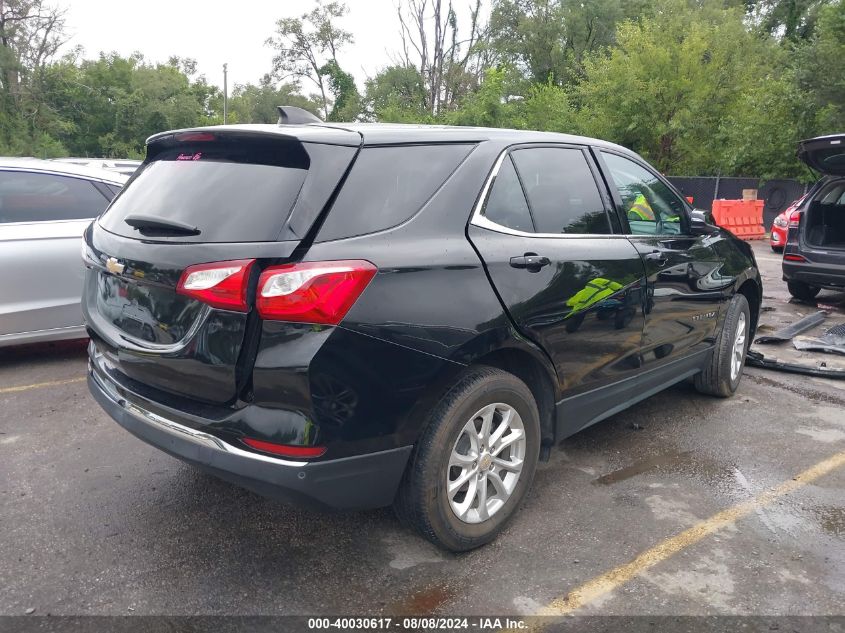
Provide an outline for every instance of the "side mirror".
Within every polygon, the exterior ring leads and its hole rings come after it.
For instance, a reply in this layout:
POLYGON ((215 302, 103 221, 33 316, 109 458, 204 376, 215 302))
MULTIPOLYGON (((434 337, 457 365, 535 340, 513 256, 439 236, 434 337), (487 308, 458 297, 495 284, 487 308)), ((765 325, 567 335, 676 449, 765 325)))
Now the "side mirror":
POLYGON ((687 202, 691 205, 694 204, 694 197, 692 196, 686 196, 686 198, 687 202))
POLYGON ((718 227, 716 226, 711 212, 699 209, 693 209, 690 215, 690 230, 693 235, 708 235, 718 231, 718 227))

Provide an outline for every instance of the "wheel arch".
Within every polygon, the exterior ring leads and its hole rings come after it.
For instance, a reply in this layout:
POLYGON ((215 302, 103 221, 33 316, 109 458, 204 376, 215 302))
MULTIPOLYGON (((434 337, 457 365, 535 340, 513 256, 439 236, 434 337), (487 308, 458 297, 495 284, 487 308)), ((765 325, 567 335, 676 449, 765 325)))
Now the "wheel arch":
POLYGON ((759 282, 752 278, 746 278, 737 288, 736 293, 741 294, 745 297, 749 305, 751 320, 749 331, 749 336, 752 340, 757 329, 762 301, 762 288, 759 282))
POLYGON ((525 383, 534 397, 540 417, 541 439, 541 446, 552 446, 555 441, 556 415, 556 403, 559 398, 555 373, 542 353, 528 346, 513 346, 502 347, 475 358, 472 365, 483 365, 499 368, 514 375, 525 383))

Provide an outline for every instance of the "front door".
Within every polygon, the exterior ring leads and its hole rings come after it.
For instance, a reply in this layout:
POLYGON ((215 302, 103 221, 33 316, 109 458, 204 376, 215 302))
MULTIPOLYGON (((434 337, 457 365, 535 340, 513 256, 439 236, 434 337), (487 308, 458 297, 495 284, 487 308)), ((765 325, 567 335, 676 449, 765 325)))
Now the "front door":
POLYGON ((644 369, 661 366, 707 350, 713 345, 724 283, 720 276, 720 261, 707 236, 694 236, 689 233, 688 210, 682 199, 654 172, 644 164, 617 153, 602 150, 599 154, 624 226, 628 225, 628 238, 642 258, 647 280, 646 314, 642 354, 644 369))

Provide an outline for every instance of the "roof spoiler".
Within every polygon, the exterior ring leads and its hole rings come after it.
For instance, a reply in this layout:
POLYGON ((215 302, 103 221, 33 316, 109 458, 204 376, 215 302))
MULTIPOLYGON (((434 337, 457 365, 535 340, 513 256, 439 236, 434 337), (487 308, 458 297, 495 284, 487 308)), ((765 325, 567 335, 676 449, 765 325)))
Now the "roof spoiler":
POLYGON ((322 123, 321 119, 305 109, 293 106, 277 106, 279 114, 278 125, 306 124, 317 123, 322 123))

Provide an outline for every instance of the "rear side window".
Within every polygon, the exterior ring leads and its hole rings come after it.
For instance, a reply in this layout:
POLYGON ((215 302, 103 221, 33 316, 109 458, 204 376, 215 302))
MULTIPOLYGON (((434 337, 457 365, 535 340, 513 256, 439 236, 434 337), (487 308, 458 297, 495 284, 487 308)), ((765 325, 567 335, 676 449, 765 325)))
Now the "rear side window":
POLYGON ((534 232, 534 227, 524 193, 510 156, 506 156, 502 163, 491 187, 489 196, 484 206, 483 215, 488 219, 502 226, 525 232, 534 232))
POLYGON ((277 239, 296 202, 308 174, 311 162, 308 152, 302 143, 269 138, 202 141, 204 134, 184 134, 187 140, 159 148, 152 145, 148 151, 153 154, 100 220, 101 226, 110 232, 133 238, 144 237, 123 221, 128 215, 137 214, 162 218, 198 227, 199 235, 177 239, 181 241, 222 242, 272 241, 277 239))
POLYGON ((90 181, 79 178, 40 173, 9 171, 0 171, 0 223, 30 222, 87 219, 96 218, 106 207, 109 201, 90 181))
POLYGON ((433 144, 406 146, 375 146, 362 149, 320 232, 318 241, 327 241, 371 233, 391 228, 407 220, 417 213, 460 164, 474 146, 463 144, 433 144))
POLYGON ((580 149, 567 148, 540 147, 515 150, 511 154, 527 198, 536 232, 543 233, 605 234, 610 233, 609 221, 594 178, 584 154, 580 149))
POLYGON ((121 188, 119 186, 107 183, 105 186, 111 191, 112 195, 112 197, 116 195, 120 192, 121 188))

